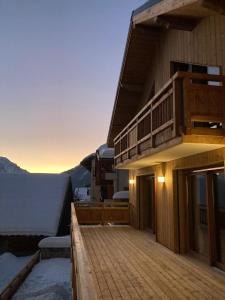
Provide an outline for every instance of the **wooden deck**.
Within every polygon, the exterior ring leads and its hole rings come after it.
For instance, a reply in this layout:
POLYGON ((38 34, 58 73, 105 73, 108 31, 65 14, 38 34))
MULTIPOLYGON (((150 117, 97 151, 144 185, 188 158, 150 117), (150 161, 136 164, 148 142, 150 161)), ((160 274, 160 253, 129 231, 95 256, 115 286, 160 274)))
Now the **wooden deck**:
POLYGON ((195 259, 183 256, 177 255, 154 241, 149 233, 138 231, 130 227, 109 227, 81 226, 81 231, 91 264, 93 272, 94 281, 99 299, 203 299, 225 299, 225 276, 223 272, 218 271, 199 262, 195 259))

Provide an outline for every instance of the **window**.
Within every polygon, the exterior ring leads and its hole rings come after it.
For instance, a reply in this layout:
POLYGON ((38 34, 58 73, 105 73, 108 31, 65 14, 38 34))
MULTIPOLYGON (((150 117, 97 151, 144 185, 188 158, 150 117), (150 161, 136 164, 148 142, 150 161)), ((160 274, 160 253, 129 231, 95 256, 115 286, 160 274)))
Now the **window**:
MULTIPOLYGON (((177 62, 172 62, 171 65, 171 76, 177 72, 180 71, 197 73, 213 75, 220 75, 220 67, 216 66, 208 66, 192 64, 177 62)), ((205 81, 201 80, 200 82, 199 80, 195 82, 198 83, 205 84, 209 85, 220 86, 220 82, 214 81, 205 81)))

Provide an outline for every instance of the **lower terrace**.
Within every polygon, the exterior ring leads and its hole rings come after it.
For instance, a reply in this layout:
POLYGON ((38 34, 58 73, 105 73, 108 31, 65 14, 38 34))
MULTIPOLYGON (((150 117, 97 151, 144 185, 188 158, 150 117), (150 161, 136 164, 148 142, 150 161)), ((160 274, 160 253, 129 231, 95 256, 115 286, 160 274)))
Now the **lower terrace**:
POLYGON ((74 274, 73 280, 74 290, 74 299, 169 299, 225 299, 225 278, 224 273, 206 265, 191 257, 177 255, 154 241, 154 236, 147 232, 136 230, 129 226, 79 226, 76 217, 75 209, 72 207, 72 234, 74 274))

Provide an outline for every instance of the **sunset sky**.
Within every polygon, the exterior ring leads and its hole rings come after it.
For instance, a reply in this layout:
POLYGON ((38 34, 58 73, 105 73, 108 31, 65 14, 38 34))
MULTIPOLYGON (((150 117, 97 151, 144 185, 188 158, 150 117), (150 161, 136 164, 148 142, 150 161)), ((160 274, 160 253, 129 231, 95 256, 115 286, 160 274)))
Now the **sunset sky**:
POLYGON ((0 34, 1 38, 0 65, 0 156, 4 156, 31 172, 60 172, 76 166, 83 157, 94 151, 98 146, 106 141, 107 133, 111 116, 122 59, 132 10, 143 4, 145 0, 9 0, 1 0, 0 5, 0 34))

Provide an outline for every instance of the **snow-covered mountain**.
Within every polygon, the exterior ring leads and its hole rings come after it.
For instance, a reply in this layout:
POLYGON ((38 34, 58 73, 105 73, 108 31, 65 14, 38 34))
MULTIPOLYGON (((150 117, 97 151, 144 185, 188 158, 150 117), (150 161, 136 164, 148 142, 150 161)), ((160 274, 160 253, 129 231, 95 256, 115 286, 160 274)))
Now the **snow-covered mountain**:
POLYGON ((90 187, 91 183, 91 174, 87 169, 80 165, 79 165, 74 168, 64 172, 62 173, 69 174, 71 177, 73 188, 74 189, 77 187, 90 187))
POLYGON ((21 168, 17 165, 5 157, 0 157, 0 174, 21 174, 28 173, 27 171, 21 168))

